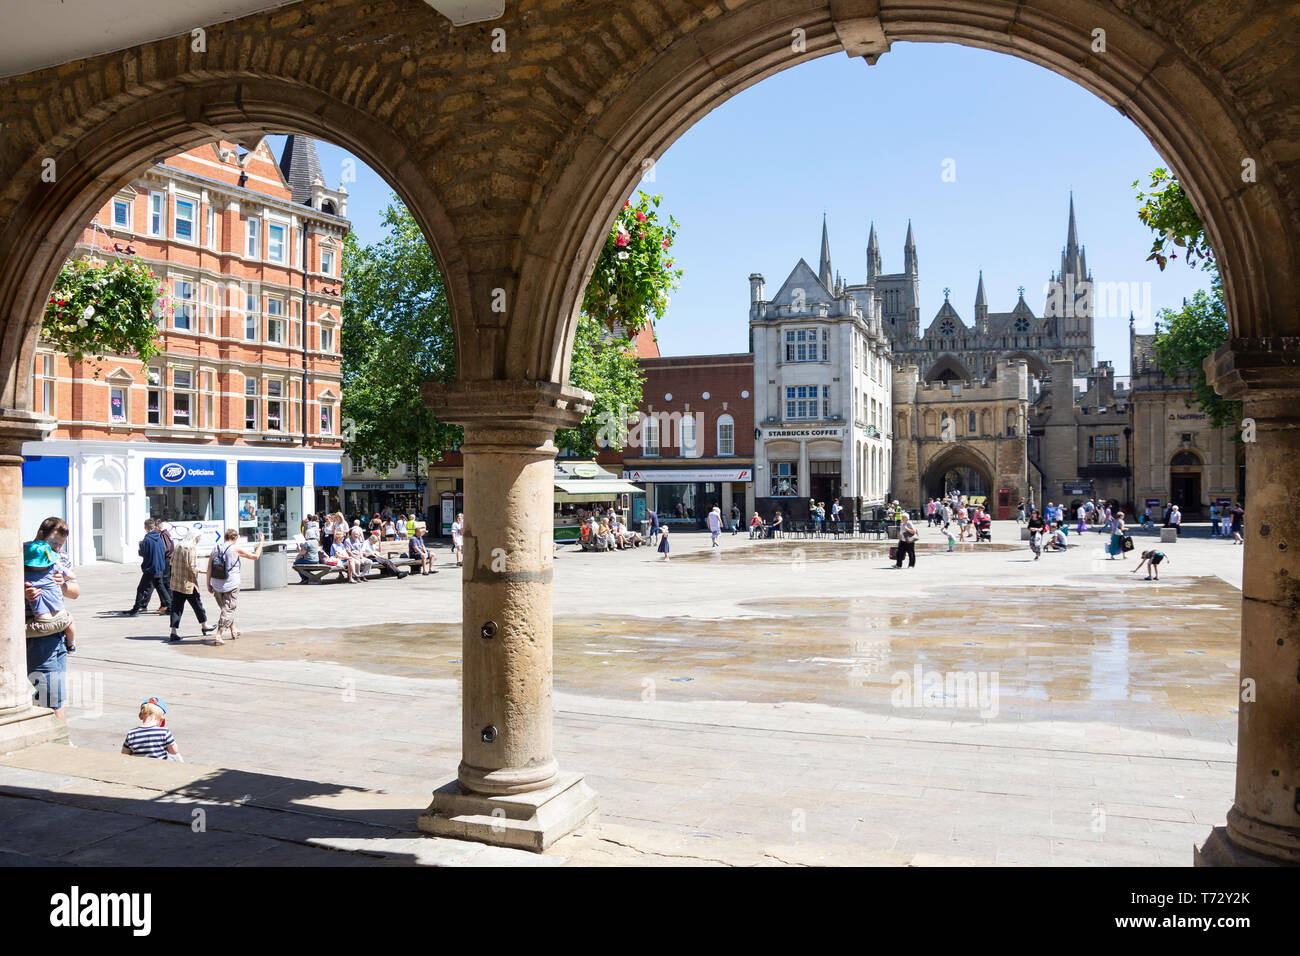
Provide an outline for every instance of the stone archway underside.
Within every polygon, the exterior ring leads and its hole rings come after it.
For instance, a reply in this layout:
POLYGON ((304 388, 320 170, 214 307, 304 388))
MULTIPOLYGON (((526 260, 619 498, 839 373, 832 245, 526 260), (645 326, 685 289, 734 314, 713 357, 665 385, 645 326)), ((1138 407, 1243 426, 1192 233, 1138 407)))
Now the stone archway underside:
MULTIPOLYGON (((1300 462, 1296 353, 1300 346, 1300 117, 1292 107, 1300 22, 1281 1, 1243 7, 1232 0, 1171 0, 1158 6, 1128 0, 753 0, 553 4, 510 2, 499 20, 455 30, 421 0, 316 0, 207 27, 206 51, 192 51, 189 34, 0 81, 0 439, 0 527, 8 527, 20 488, 14 455, 43 429, 26 411, 37 318, 53 277, 90 207, 141 166, 203 138, 296 130, 341 143, 378 168, 409 202, 447 275, 461 384, 427 389, 427 399, 445 419, 466 424, 466 507, 484 516, 467 539, 464 759, 459 778, 469 794, 527 793, 569 802, 568 821, 591 801, 571 779, 563 788, 550 754, 550 559, 538 536, 550 478, 550 431, 581 416, 586 396, 564 387, 579 295, 618 206, 652 160, 713 107, 753 83, 805 60, 845 50, 874 60, 896 41, 952 42, 1008 53, 1053 69, 1114 105, 1143 130, 1182 181, 1203 219, 1221 269, 1233 337, 1209 370, 1221 393, 1243 399, 1260 435, 1249 449, 1252 509, 1277 517, 1267 541, 1248 532, 1242 673, 1259 675, 1259 700, 1242 713, 1236 806, 1205 852, 1218 861, 1246 854, 1300 862, 1300 700, 1294 679, 1300 652, 1294 558, 1273 543, 1300 540, 1300 516, 1292 505, 1300 462), (530 637, 489 643, 477 630, 489 618, 530 637), (505 573, 477 559, 499 546, 508 553, 505 573), (507 52, 493 54, 491 30, 505 29, 507 52), (491 743, 479 720, 503 713, 491 743), (1105 31, 1105 52, 1092 49, 1097 30, 1105 31), (802 31, 805 47, 792 52, 793 31, 802 31), (1286 635, 1279 645, 1250 635, 1286 635)), ((0 718, 22 712, 17 603, 3 597, 0 718)), ((17 548, 0 551, 0 593, 17 594, 17 548)), ((447 819, 470 806, 448 796, 441 811, 447 819)))

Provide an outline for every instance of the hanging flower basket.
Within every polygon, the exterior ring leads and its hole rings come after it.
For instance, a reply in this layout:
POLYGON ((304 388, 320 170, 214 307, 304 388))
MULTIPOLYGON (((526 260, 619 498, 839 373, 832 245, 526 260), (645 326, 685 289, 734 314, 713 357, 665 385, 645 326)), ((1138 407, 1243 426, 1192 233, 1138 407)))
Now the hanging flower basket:
MULTIPOLYGON (((97 364, 108 354, 134 355, 144 362, 161 351, 158 340, 159 320, 172 312, 172 304, 159 281, 144 263, 130 260, 105 260, 94 258, 68 260, 61 271, 46 306, 41 335, 75 362, 90 358, 97 364)), ((93 373, 98 376, 98 364, 93 373)))
POLYGON ((583 312, 599 320, 611 331, 617 328, 631 340, 644 328, 662 318, 669 306, 669 292, 677 286, 682 270, 673 268, 673 258, 669 251, 676 234, 676 221, 670 216, 666 225, 659 223, 657 209, 662 197, 638 192, 620 211, 599 255, 583 300, 583 312))

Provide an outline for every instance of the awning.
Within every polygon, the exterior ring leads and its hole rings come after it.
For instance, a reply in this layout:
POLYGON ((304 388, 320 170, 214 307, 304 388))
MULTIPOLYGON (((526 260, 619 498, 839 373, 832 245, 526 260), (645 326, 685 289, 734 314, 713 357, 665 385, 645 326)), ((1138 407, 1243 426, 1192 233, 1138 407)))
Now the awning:
POLYGON ((597 502, 611 500, 622 494, 645 494, 643 489, 627 481, 612 479, 578 479, 555 481, 555 500, 561 502, 597 502))

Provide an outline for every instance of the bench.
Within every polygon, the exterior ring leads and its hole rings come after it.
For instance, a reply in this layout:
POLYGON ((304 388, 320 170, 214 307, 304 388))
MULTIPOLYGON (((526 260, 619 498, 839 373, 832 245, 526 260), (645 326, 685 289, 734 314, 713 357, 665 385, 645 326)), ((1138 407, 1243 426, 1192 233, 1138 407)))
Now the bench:
MULTIPOLYGON (((333 574, 336 580, 345 580, 348 573, 347 565, 309 564, 290 564, 291 570, 300 571, 309 578, 309 582, 300 580, 301 583, 322 583, 333 574)), ((413 569, 420 566, 420 559, 405 557, 389 557, 392 564, 399 568, 413 569)), ((387 567, 377 563, 372 563, 370 571, 378 570, 380 577, 391 577, 396 575, 387 567)), ((407 577, 415 576, 408 573, 407 577)))

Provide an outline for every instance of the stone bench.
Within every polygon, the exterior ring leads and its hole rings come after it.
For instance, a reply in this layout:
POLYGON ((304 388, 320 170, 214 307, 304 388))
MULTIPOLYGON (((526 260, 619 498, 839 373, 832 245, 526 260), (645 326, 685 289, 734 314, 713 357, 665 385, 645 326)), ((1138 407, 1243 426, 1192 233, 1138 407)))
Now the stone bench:
MULTIPOLYGON (((300 571, 308 577, 309 581, 300 581, 300 583, 323 583, 327 577, 333 576, 338 581, 345 580, 348 573, 347 565, 309 564, 291 564, 290 569, 294 571, 300 571)), ((399 568, 404 567, 410 569, 420 567, 420 559, 405 557, 389 557, 391 563, 399 568)), ((383 565, 373 562, 369 571, 378 571, 380 577, 394 577, 393 572, 383 565)))
POLYGON ((1176 528, 1170 527, 1161 527, 1160 539, 1161 543, 1177 543, 1178 539, 1178 532, 1176 528))

